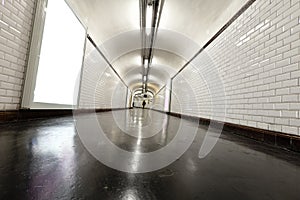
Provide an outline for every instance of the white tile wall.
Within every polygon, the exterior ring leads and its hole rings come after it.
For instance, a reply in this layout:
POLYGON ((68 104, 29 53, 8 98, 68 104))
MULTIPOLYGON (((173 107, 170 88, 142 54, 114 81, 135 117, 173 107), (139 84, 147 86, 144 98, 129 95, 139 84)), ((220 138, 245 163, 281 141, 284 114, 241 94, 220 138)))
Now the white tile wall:
POLYGON ((79 108, 90 109, 97 108, 95 109, 114 108, 125 108, 127 91, 127 87, 122 83, 118 77, 105 61, 101 55, 93 46, 89 41, 87 41, 86 52, 84 63, 82 78, 80 95, 79 108))
POLYGON ((23 83, 29 44, 33 21, 33 17, 36 1, 34 0, 1 0, 0 3, 0 110, 12 110, 20 108, 20 100, 22 87, 23 83))
POLYGON ((165 88, 163 88, 160 92, 155 95, 153 103, 153 109, 160 110, 160 111, 164 111, 166 90, 166 86, 165 88))
POLYGON ((132 107, 132 100, 131 102, 132 98, 132 93, 130 89, 127 89, 127 99, 126 106, 127 108, 132 107))
MULTIPOLYGON (((201 54, 196 59, 193 63, 194 67, 190 65, 181 73, 196 93, 197 98, 197 102, 189 102, 191 108, 190 111, 185 111, 185 114, 191 114, 206 118, 219 119, 218 113, 210 111, 212 97, 217 98, 218 92, 217 88, 211 87, 205 88, 205 80, 212 76, 212 72, 216 72, 221 80, 224 87, 226 104, 226 117, 225 121, 238 124, 297 135, 300 135, 300 88, 300 0, 258 0, 248 9, 232 24, 201 54), (192 112, 196 106, 200 109, 199 113, 192 112), (195 69, 196 69, 198 76, 195 76, 195 69), (202 75, 204 78, 198 78, 202 75)), ((173 82, 173 90, 180 93, 180 82, 183 78, 175 78, 173 82)), ((177 111, 179 105, 172 104, 172 111, 177 111)), ((220 99, 220 106, 225 103, 220 99)), ((216 82, 216 87, 221 84, 216 82)), ((182 105, 186 102, 180 102, 182 105)))

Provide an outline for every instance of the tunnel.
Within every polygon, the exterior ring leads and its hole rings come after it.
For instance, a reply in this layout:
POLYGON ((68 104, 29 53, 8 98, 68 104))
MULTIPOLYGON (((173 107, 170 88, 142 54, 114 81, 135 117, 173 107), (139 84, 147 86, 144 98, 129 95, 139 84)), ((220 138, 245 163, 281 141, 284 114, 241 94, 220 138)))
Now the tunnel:
POLYGON ((1 0, 0 5, 0 199, 119 199, 124 200, 193 199, 299 199, 300 165, 300 0, 83 0, 1 0))

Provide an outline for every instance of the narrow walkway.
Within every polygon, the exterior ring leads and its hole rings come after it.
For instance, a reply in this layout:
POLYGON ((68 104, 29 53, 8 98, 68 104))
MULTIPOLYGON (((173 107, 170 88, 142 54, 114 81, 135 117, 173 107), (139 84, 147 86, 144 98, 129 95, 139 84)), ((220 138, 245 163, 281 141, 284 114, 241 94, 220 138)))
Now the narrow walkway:
MULTIPOLYGON (((55 119, 25 122, 0 127, 0 199, 127 199, 131 200, 140 199, 243 199, 299 199, 300 179, 300 154, 294 153, 224 132, 212 152, 204 159, 198 159, 198 153, 207 129, 207 126, 199 126, 196 138, 191 146, 180 159, 167 167, 158 171, 142 174, 131 174, 117 171, 102 164, 93 157, 84 147, 75 131, 74 119, 70 117, 55 119)), ((97 115, 101 125, 111 142, 123 150, 134 152, 153 152, 166 146, 176 135, 180 121, 180 119, 154 111, 138 109, 101 113, 97 115), (138 143, 138 138, 143 138, 138 143)))

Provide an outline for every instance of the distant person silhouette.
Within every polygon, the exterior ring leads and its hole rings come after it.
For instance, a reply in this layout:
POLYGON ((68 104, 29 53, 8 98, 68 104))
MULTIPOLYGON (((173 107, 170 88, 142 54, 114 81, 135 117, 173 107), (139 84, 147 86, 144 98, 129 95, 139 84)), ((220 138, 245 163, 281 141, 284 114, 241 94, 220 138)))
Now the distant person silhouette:
POLYGON ((145 99, 142 104, 143 106, 143 110, 145 107, 146 103, 145 99))

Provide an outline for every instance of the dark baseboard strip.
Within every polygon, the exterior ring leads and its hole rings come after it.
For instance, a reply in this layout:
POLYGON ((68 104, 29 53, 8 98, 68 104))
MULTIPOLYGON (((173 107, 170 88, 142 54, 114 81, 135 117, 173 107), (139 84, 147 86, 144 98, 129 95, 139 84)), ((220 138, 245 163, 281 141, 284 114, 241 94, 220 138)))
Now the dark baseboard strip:
POLYGON ((57 110, 55 109, 51 110, 29 110, 1 111, 0 114, 0 123, 5 123, 21 121, 28 120, 43 118, 50 118, 54 117, 67 116, 72 115, 72 110, 64 109, 65 110, 59 109, 57 110))
POLYGON ((103 112, 107 112, 121 110, 130 109, 128 108, 118 108, 114 109, 81 109, 77 110, 67 109, 50 109, 24 110, 1 111, 0 112, 0 123, 5 123, 23 121, 37 119, 45 119, 57 117, 71 116, 74 114, 72 113, 81 114, 86 114, 96 112, 98 113, 103 112))
POLYGON ((300 137, 295 135, 285 134, 287 133, 278 132, 256 128, 245 126, 229 123, 225 123, 224 126, 224 130, 228 132, 229 132, 249 138, 262 142, 273 145, 288 149, 293 151, 300 152, 300 137))
POLYGON ((76 114, 83 114, 96 113, 105 112, 118 111, 132 109, 130 108, 114 108, 110 109, 84 109, 72 110, 72 115, 73 113, 76 114))
POLYGON ((204 125, 223 124, 223 130, 229 133, 230 133, 242 136, 258 141, 283 148, 293 151, 298 152, 300 152, 300 138, 299 136, 278 132, 267 130, 256 128, 241 125, 233 124, 234 123, 221 122, 208 119, 202 118, 186 115, 170 112, 165 112, 157 110, 154 111, 156 111, 176 117, 181 118, 188 120, 199 120, 199 124, 204 125))

